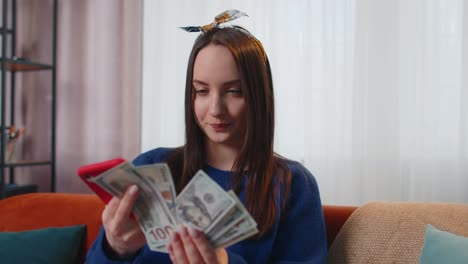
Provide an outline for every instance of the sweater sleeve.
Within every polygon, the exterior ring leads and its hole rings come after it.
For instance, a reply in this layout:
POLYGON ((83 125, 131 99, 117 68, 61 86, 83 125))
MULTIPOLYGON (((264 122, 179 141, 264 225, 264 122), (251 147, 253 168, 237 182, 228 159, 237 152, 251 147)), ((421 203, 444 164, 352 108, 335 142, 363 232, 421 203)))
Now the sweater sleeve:
POLYGON ((119 264, 132 263, 132 259, 126 260, 116 261, 118 260, 113 260, 106 254, 104 249, 105 237, 105 232, 103 227, 101 227, 99 234, 92 246, 88 252, 86 259, 86 263, 89 264, 95 263, 112 264, 119 264))
POLYGON ((285 214, 279 225, 271 257, 272 263, 326 263, 327 248, 325 225, 319 191, 315 178, 308 170, 298 163, 294 163, 290 168, 292 173, 292 183, 285 214))
POLYGON ((228 263, 231 264, 248 264, 248 263, 241 255, 231 252, 227 249, 226 249, 228 256, 228 263))

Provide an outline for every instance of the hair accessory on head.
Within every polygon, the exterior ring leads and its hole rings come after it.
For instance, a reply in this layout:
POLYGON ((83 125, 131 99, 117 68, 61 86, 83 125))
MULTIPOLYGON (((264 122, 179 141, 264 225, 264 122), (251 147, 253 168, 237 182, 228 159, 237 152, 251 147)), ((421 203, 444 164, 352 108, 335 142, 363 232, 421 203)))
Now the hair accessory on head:
POLYGON ((248 16, 247 14, 238 10, 232 9, 231 10, 227 10, 220 14, 215 17, 214 22, 211 23, 203 26, 193 26, 179 27, 182 29, 188 32, 201 32, 205 33, 214 28, 217 28, 220 24, 228 22, 236 19, 243 16, 248 16))

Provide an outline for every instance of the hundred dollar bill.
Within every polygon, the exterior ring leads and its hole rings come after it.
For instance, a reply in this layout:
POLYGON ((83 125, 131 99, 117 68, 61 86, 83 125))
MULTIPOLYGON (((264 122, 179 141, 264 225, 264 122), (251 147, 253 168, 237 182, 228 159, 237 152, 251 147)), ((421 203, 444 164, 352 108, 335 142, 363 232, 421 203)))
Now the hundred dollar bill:
POLYGON ((209 241, 213 241, 224 234, 228 230, 235 225, 244 218, 249 215, 248 211, 245 208, 241 202, 237 198, 234 192, 231 190, 227 192, 232 198, 236 200, 236 204, 211 230, 205 235, 209 241))
POLYGON ((220 247, 225 248, 230 246, 241 241, 254 235, 257 233, 258 233, 258 231, 257 227, 254 227, 250 229, 245 231, 245 232, 240 234, 236 237, 234 237, 228 240, 225 240, 217 242, 214 245, 214 247, 220 247))
POLYGON ((157 251, 162 251, 161 248, 167 244, 169 240, 169 234, 171 230, 174 230, 177 224, 167 206, 165 201, 157 189, 143 177, 134 171, 134 167, 129 162, 124 162, 96 177, 87 179, 97 184, 114 196, 122 198, 129 185, 137 185, 140 191, 134 205, 133 212, 145 236, 150 249, 157 251))
POLYGON ((241 202, 233 192, 231 191, 227 193, 236 201, 236 205, 242 212, 243 217, 237 221, 233 224, 227 225, 227 227, 213 236, 212 241, 213 246, 221 246, 226 244, 239 238, 246 238, 245 234, 249 234, 249 237, 259 231, 256 228, 257 224, 255 220, 251 216, 241 202), (255 233, 253 230, 257 230, 255 233))
POLYGON ((157 188, 164 199, 168 207, 171 212, 174 219, 178 219, 175 212, 175 202, 176 194, 175 187, 171 173, 169 168, 166 163, 157 163, 149 165, 139 166, 134 168, 136 172, 140 175, 144 176, 151 184, 157 188))
POLYGON ((179 221, 200 230, 206 234, 226 215, 235 204, 235 200, 231 197, 215 182, 203 171, 199 170, 192 179, 182 191, 176 199, 176 211, 179 221))

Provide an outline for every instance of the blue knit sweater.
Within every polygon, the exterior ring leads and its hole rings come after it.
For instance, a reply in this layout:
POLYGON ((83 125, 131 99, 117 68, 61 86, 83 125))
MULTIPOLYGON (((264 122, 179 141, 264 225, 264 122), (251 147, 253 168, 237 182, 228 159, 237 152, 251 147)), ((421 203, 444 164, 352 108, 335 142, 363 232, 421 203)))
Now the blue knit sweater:
MULTIPOLYGON (((325 227, 321 204, 318 187, 315 179, 309 171, 297 162, 288 161, 288 165, 292 173, 292 184, 290 194, 288 198, 287 214, 279 221, 281 212, 279 209, 273 229, 260 240, 245 240, 226 248, 230 263, 326 263, 327 248, 325 227)), ((103 227, 87 255, 86 263, 171 263, 168 254, 150 251, 147 245, 137 254, 133 260, 123 261, 112 260, 106 254, 103 248, 105 236, 103 227)), ((158 148, 142 154, 135 159, 133 163, 137 166, 165 161, 171 149, 165 148, 158 148)), ((229 185, 229 178, 231 172, 217 169, 207 165, 203 170, 225 190, 229 185)), ((240 200, 244 202, 246 192, 242 191, 239 196, 240 200)))

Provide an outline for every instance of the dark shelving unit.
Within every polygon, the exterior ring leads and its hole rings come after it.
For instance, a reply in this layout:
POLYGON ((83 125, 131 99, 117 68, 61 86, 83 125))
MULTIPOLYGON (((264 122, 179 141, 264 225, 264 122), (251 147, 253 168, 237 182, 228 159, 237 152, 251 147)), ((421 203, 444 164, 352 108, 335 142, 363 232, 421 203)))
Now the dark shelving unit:
POLYGON ((50 166, 50 191, 55 192, 56 179, 55 170, 56 159, 55 146, 56 108, 56 68, 57 14, 57 0, 53 0, 52 35, 52 64, 45 64, 16 57, 16 6, 17 0, 2 0, 2 23, 0 28, 1 46, 0 70, 1 74, 0 141, 0 199, 6 198, 15 195, 33 192, 37 192, 38 188, 36 184, 18 185, 15 180, 15 168, 19 167, 40 166, 50 166), (5 142, 8 136, 6 132, 8 128, 15 126, 15 72, 32 72, 36 71, 51 71, 52 75, 51 100, 50 106, 51 112, 51 154, 49 160, 19 160, 12 162, 7 162, 5 142), (9 100, 10 112, 7 120, 6 105, 8 99, 9 100), (9 182, 6 181, 6 171, 9 170, 9 182), (7 76, 9 75, 10 85, 7 87, 7 76), (10 45, 10 55, 7 51, 7 45, 10 45), (8 27, 8 19, 11 19, 11 25, 8 27), (9 88, 9 93, 6 92, 9 88))

